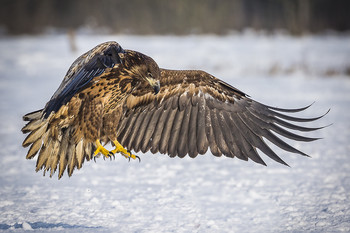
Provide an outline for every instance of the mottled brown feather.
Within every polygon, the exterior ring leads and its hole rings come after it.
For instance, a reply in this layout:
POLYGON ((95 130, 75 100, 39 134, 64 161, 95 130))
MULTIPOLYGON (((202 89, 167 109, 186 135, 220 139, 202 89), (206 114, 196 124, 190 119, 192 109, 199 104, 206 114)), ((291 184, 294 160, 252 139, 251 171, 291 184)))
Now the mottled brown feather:
POLYGON ((60 150, 58 154, 59 160, 59 172, 58 177, 60 178, 62 177, 67 165, 68 161, 68 152, 69 142, 70 132, 71 131, 67 130, 63 133, 63 135, 61 143, 60 150))
POLYGON ((28 159, 32 159, 36 154, 38 152, 42 145, 42 143, 41 139, 39 139, 33 143, 28 151, 26 158, 28 159))

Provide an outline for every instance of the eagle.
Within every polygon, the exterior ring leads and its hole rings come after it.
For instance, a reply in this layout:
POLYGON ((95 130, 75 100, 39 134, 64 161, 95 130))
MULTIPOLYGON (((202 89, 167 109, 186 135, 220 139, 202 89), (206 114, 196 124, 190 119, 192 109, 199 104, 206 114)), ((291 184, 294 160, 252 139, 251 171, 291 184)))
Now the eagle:
POLYGON ((271 142, 286 151, 303 155, 308 155, 286 143, 279 136, 298 141, 311 141, 319 139, 299 135, 287 129, 307 132, 317 130, 324 127, 310 128, 299 124, 303 122, 311 122, 319 119, 325 115, 312 118, 301 118, 293 116, 289 113, 301 112, 312 105, 295 109, 286 109, 269 106, 256 101, 240 90, 206 72, 199 70, 172 70, 159 68, 156 62, 150 57, 139 52, 122 48, 116 41, 101 43, 76 59, 68 70, 61 84, 43 109, 26 114, 22 119, 28 123, 22 128, 22 133, 29 133, 22 143, 23 147, 30 147, 26 156, 27 159, 33 159, 37 154, 36 171, 50 172, 50 178, 58 168, 58 180, 62 177, 66 168, 69 177, 73 174, 75 168, 80 169, 84 162, 98 157, 111 158, 117 153, 128 159, 141 159, 135 154, 148 152, 166 154, 172 157, 177 156, 181 158, 187 155, 193 158, 200 154, 205 154, 210 147, 210 153, 215 156, 223 156, 245 160, 250 159, 259 164, 266 165, 260 156, 261 152, 277 162, 288 166, 270 147, 265 141, 271 142), (110 142, 114 149, 110 151, 104 147, 110 142))

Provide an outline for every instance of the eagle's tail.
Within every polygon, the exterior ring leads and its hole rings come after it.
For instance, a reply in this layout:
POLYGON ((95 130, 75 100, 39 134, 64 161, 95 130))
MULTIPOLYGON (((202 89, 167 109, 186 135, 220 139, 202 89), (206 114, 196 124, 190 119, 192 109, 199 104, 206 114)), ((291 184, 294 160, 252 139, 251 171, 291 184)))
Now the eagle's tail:
POLYGON ((45 118, 43 109, 30 113, 26 114, 23 118, 24 121, 29 121, 22 129, 22 133, 30 133, 23 142, 22 146, 25 147, 31 146, 25 158, 30 159, 34 158, 37 153, 39 153, 36 166, 36 172, 44 168, 44 173, 50 170, 50 176, 52 176, 59 166, 59 172, 58 177, 61 178, 66 168, 68 169, 68 175, 71 176, 75 167, 80 168, 85 159, 90 160, 92 156, 92 150, 94 149, 94 145, 82 139, 77 142, 74 140, 73 131, 74 131, 71 127, 61 128, 53 122, 56 120, 52 115, 47 118, 45 118))

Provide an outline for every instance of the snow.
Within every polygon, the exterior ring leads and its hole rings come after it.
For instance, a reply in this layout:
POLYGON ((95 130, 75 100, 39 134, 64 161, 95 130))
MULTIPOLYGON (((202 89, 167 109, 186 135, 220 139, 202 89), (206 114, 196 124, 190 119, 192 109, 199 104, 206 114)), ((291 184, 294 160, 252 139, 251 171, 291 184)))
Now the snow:
POLYGON ((67 35, 53 35, 10 37, 0 37, 0 139, 1 150, 0 171, 0 232, 20 232, 32 229, 36 232, 238 232, 350 232, 350 79, 344 75, 350 67, 350 37, 342 35, 307 36, 299 38, 282 35, 243 34, 220 37, 211 35, 205 36, 137 36, 115 35, 103 36, 77 35, 78 52, 70 52, 67 35), (315 102, 311 108, 298 116, 318 116, 332 109, 324 118, 310 125, 314 127, 332 125, 309 135, 324 138, 311 143, 290 142, 294 146, 309 154, 312 158, 292 154, 275 149, 291 168, 280 165, 264 156, 267 167, 237 159, 217 158, 209 154, 192 159, 188 158, 180 159, 158 154, 139 154, 141 162, 127 160, 119 155, 114 161, 97 159, 96 163, 88 162, 70 178, 65 174, 62 179, 43 177, 41 172, 35 173, 35 160, 25 160, 26 150, 20 146, 24 138, 20 131, 24 123, 20 117, 26 113, 43 107, 59 85, 70 64, 81 54, 99 43, 111 40, 117 41, 124 47, 142 52, 154 58, 161 67, 177 69, 202 69, 242 90, 260 102, 279 107, 300 107, 315 102))

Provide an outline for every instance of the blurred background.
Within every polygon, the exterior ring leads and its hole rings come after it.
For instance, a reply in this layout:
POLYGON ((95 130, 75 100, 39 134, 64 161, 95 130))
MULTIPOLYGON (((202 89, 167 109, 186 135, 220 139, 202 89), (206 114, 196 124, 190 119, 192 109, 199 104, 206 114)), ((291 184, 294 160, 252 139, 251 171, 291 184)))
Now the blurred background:
POLYGON ((43 33, 49 30, 69 30, 88 29, 100 32, 138 34, 200 34, 204 33, 225 34, 235 31, 241 31, 247 28, 269 32, 283 30, 293 35, 302 35, 306 33, 320 33, 330 30, 341 32, 346 32, 350 27, 350 1, 346 0, 190 0, 102 0, 98 1, 92 0, 1 0, 0 17, 0 24, 3 33, 14 34, 32 34, 43 33))
MULTIPOLYGON (((4 43, 9 38, 27 41, 25 36, 36 37, 39 44, 64 42, 71 54, 71 60, 67 59, 59 66, 68 67, 74 58, 98 44, 110 40, 118 41, 123 47, 141 51, 155 58, 160 66, 179 69, 205 69, 210 72, 232 78, 252 75, 288 75, 300 72, 308 77, 313 76, 350 76, 350 1, 346 0, 185 0, 74 0, 0 0, 0 35, 3 39, 0 43, 4 43), (216 53, 208 54, 207 47, 215 49, 216 53), (177 59, 179 50, 182 50, 182 60, 177 59), (53 36, 45 40, 43 36, 53 36), (137 37, 139 41, 131 43, 137 37), (158 44, 153 48, 151 44, 158 44)), ((50 62, 48 48, 41 50, 37 45, 35 53, 40 62, 50 62)), ((26 64, 32 71, 35 64, 26 62, 19 63, 20 67, 26 64)), ((29 47, 24 47, 18 54, 25 51, 29 47)), ((31 58, 35 60, 32 53, 31 58)))

